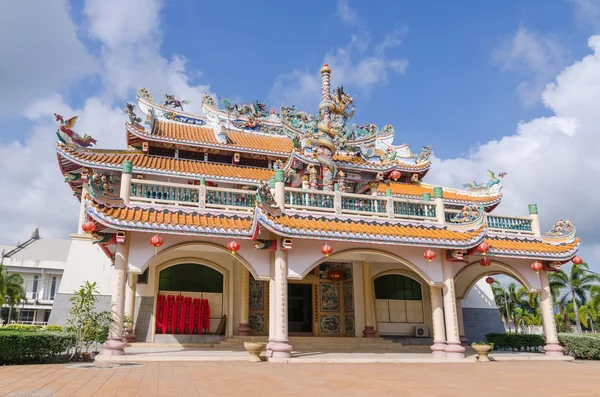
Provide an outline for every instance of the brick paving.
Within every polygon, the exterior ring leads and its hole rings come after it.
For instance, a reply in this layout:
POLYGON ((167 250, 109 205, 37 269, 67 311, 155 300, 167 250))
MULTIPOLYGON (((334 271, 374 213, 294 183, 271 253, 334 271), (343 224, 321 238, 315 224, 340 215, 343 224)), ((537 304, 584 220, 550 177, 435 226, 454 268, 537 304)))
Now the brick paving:
POLYGON ((597 382, 600 371, 600 362, 525 362, 407 364, 289 364, 230 362, 149 362, 133 365, 102 363, 91 365, 95 368, 83 368, 79 365, 40 365, 0 367, 0 396, 144 396, 368 396, 511 396, 600 396, 597 382))

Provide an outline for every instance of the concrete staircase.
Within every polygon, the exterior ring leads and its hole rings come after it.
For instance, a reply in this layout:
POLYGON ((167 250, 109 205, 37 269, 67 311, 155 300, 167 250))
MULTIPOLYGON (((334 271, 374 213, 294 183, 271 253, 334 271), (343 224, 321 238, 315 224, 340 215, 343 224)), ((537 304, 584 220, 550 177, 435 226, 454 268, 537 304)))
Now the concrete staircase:
MULTIPOLYGON (((331 352, 375 352, 377 353, 407 351, 406 347, 399 343, 395 343, 391 340, 371 338, 336 337, 290 336, 289 339, 294 351, 299 352, 318 352, 322 351, 331 352)), ((215 349, 229 349, 233 350, 244 349, 242 342, 254 340, 258 342, 267 342, 267 337, 252 337, 234 336, 215 345, 215 349)))

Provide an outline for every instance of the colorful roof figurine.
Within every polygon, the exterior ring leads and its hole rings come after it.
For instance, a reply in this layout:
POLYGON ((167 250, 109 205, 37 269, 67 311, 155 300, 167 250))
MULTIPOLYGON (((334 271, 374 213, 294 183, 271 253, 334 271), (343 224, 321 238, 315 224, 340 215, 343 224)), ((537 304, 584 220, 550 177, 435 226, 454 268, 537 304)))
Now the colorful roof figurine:
POLYGON ((372 123, 354 124, 355 100, 342 87, 330 88, 331 69, 326 63, 321 69, 321 99, 315 113, 307 113, 292 106, 272 108, 258 101, 242 104, 205 94, 200 104, 194 104, 173 94, 166 94, 163 101, 156 101, 147 89, 140 88, 137 93, 137 104, 125 104, 127 150, 94 149, 95 139, 72 131, 78 117, 66 119, 57 114, 59 141, 56 146, 61 171, 76 196, 83 201, 88 215, 99 224, 95 239, 103 246, 114 244, 114 233, 126 231, 183 234, 198 236, 256 239, 261 229, 285 237, 451 249, 451 260, 462 260, 484 241, 489 245, 489 254, 500 257, 532 258, 557 262, 569 260, 576 254, 580 242, 570 221, 560 221, 547 233, 541 234, 535 217, 505 217, 490 214, 502 200, 501 180, 507 173, 488 171, 489 179, 484 183, 469 182, 460 189, 434 187, 422 181, 431 166, 432 146, 425 146, 415 155, 406 144, 394 145, 395 131, 389 123, 380 128, 372 123), (132 175, 130 196, 125 201, 116 191, 123 171, 132 175), (284 186, 285 203, 275 200, 274 186, 283 181, 284 186), (194 105, 202 109, 202 114, 189 113, 194 105), (81 187, 89 183, 89 194, 81 187))

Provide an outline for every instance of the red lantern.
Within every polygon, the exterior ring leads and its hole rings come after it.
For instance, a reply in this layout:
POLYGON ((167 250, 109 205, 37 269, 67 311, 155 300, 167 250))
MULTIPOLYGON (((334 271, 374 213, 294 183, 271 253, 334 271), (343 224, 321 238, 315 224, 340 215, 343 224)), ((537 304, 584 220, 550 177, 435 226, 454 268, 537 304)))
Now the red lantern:
POLYGON ((93 233, 96 229, 96 225, 95 222, 94 222, 90 220, 90 221, 85 222, 82 226, 82 230, 87 233, 89 234, 93 233))
POLYGON ((333 253, 333 248, 326 243, 325 244, 325 245, 321 247, 320 252, 326 257, 333 253))
POLYGON ((543 269, 544 267, 544 266, 541 262, 537 261, 536 261, 531 264, 531 268, 539 274, 539 271, 543 269))
POLYGON ((491 260, 488 258, 484 257, 479 261, 481 266, 485 267, 486 268, 491 265, 491 260))
POLYGON ((430 264, 435 257, 436 257, 436 253, 430 249, 427 249, 424 253, 424 258, 427 259, 430 264))
POLYGON ((494 278, 490 277, 488 277, 485 279, 486 283, 490 284, 490 285, 494 283, 495 279, 494 281, 494 278))
POLYGON ((583 263, 583 259, 580 257, 578 256, 576 256, 572 258, 572 262, 576 265, 581 265, 579 264, 583 263))
POLYGON ((389 177, 395 181, 396 181, 400 178, 401 174, 398 170, 393 170, 389 175, 389 177))
POLYGON ((232 255, 236 255, 236 252, 240 250, 240 244, 234 240, 227 244, 227 248, 231 253, 232 255))
POLYGON ((343 273, 341 270, 337 269, 331 269, 327 274, 327 278, 332 281, 340 281, 343 277, 343 273))
POLYGON ((155 235, 150 238, 150 244, 154 246, 155 248, 155 255, 156 255, 160 246, 162 246, 163 242, 163 240, 160 236, 156 235, 155 235))
POLYGON ((489 249, 489 245, 485 242, 483 242, 477 246, 477 249, 484 257, 489 249))

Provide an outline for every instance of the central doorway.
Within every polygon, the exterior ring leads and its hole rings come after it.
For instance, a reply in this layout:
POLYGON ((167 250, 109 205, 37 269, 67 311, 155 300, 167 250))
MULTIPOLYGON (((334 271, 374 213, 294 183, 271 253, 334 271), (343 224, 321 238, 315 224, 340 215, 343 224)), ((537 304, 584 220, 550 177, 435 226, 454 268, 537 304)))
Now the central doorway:
POLYGON ((305 335, 313 335, 312 310, 312 284, 290 284, 288 286, 288 334, 305 335))

